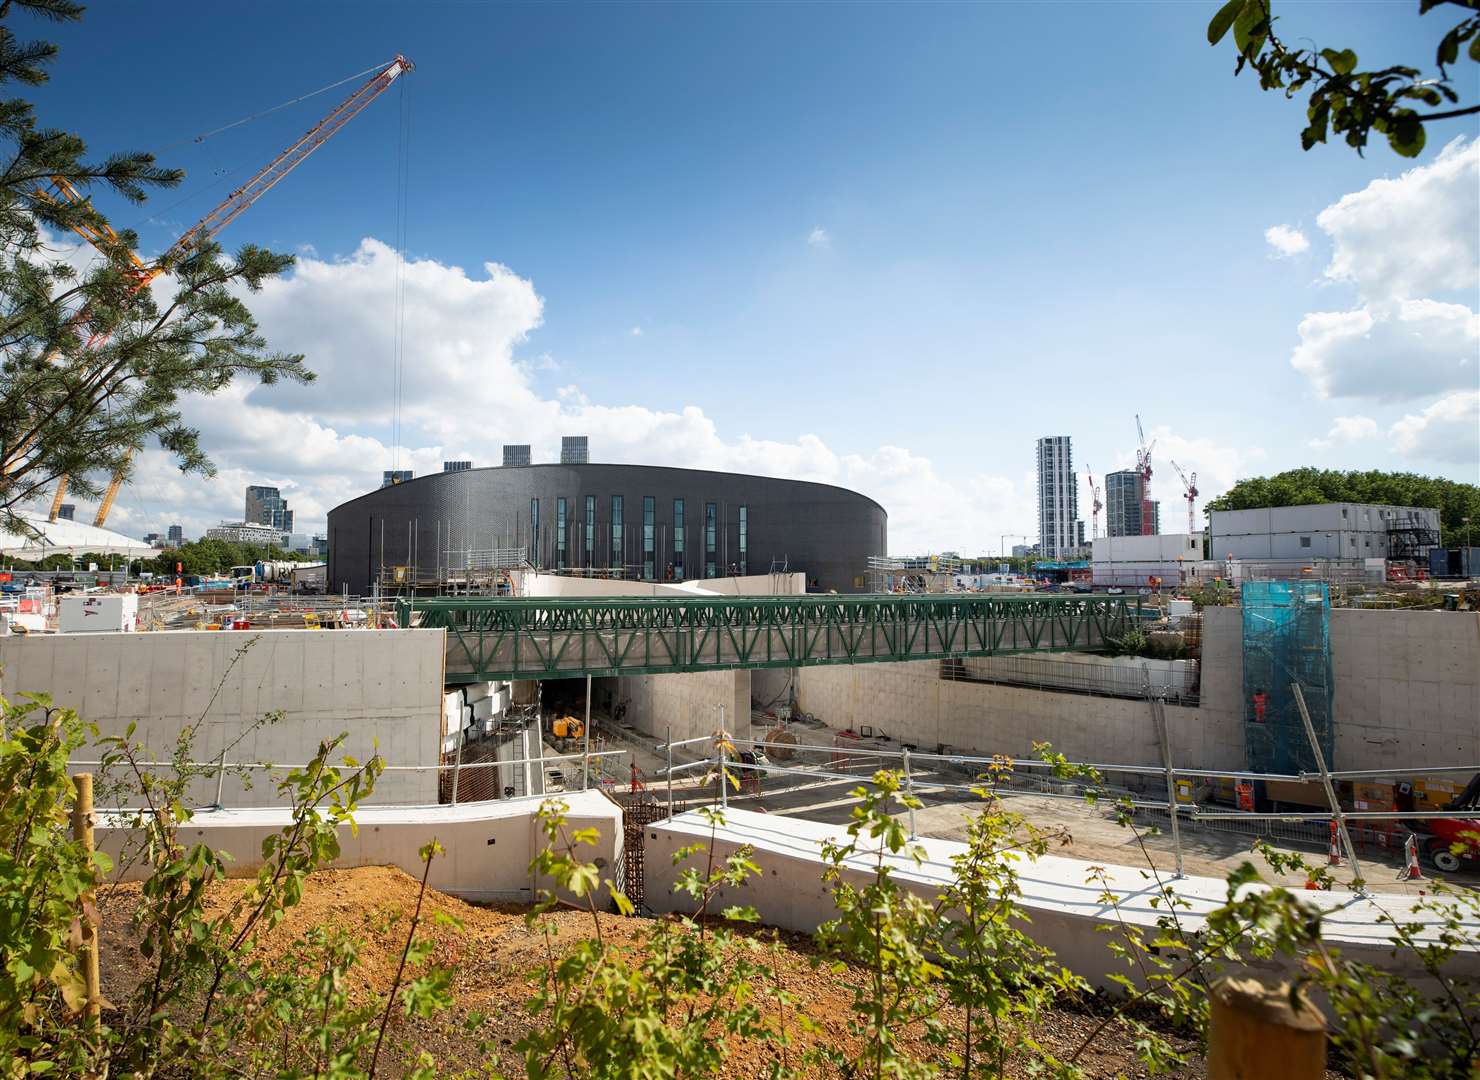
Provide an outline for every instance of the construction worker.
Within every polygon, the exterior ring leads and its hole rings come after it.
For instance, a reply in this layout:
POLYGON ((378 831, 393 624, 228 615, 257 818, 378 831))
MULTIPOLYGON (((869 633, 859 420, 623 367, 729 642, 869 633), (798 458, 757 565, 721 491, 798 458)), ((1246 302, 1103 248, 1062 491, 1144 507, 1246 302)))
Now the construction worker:
POLYGON ((1255 721, 1263 725, 1266 721, 1267 695, 1262 687, 1256 690, 1252 697, 1255 721))

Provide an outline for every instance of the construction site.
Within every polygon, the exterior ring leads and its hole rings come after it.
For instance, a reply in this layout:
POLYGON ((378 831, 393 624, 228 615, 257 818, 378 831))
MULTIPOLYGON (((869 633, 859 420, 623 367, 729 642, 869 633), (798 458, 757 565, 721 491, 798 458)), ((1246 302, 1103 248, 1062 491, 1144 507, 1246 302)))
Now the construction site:
MULTIPOLYGON (((234 877, 259 868, 264 841, 290 820, 278 783, 341 734, 343 753, 386 765, 333 861, 333 874, 393 866, 462 902, 531 904, 539 895, 537 813, 558 796, 642 917, 677 911, 675 854, 697 838, 756 860, 760 875, 714 900, 753 905, 766 926, 809 935, 835 913, 818 876, 876 771, 889 770, 917 803, 892 812, 926 856, 898 871, 914 895, 929 900, 951 879, 983 791, 1063 840, 1022 885, 1042 939, 1101 992, 1118 985, 1097 933, 1125 913, 1155 924, 1147 873, 1183 905, 1195 933, 1257 841, 1329 868, 1324 889, 1306 871, 1274 870, 1268 883, 1307 890, 1343 951, 1403 975, 1383 936, 1394 911, 1437 941, 1447 925, 1428 903, 1433 884, 1480 890, 1480 605, 1470 548, 1441 549, 1438 509, 1338 503, 1214 512, 1199 526, 1197 473, 1173 463, 1186 505, 1186 532, 1163 534, 1150 486, 1153 448, 1137 418, 1137 464, 1113 481, 1086 468, 1092 510, 1088 537, 1073 505, 1048 506, 1034 569, 951 555, 889 555, 887 507, 837 485, 692 469, 569 461, 460 469, 387 483, 329 510, 326 561, 245 566, 199 580, 104 570, 0 571, 0 695, 46 694, 93 729, 71 762, 109 792, 97 826, 99 847, 122 854, 140 798, 107 749, 124 739, 134 763, 189 776, 190 830, 231 857, 234 877), (416 853, 431 830, 451 857, 425 866, 416 853), (1085 887, 1092 867, 1111 905, 1085 887), (722 827, 698 813, 722 807, 722 827)), ((209 242, 414 67, 398 55, 180 237, 175 248, 128 271, 138 293, 193 248, 209 242)), ((7 565, 63 554, 161 555, 105 528, 126 471, 118 470, 87 528, 62 517, 69 477, 55 481, 49 512, 3 540, 7 565)), ((1040 467, 1078 476, 1063 446, 1040 447, 1040 467)), ((84 197, 60 178, 46 190, 60 206, 84 197)), ((1480 975, 1480 952, 1460 958, 1466 976, 1480 975)), ((120 239, 78 231, 103 251, 120 239)))

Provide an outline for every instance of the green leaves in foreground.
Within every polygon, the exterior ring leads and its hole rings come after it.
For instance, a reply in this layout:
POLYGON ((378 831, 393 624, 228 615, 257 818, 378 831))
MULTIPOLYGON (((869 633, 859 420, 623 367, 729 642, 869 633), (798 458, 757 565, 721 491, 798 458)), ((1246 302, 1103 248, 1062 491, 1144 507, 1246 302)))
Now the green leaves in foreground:
MULTIPOLYGON (((1461 47, 1469 42, 1467 54, 1471 61, 1480 61, 1480 15, 1469 0, 1453 4, 1470 12, 1446 32, 1436 51, 1437 77, 1423 78, 1420 69, 1404 65, 1359 72, 1359 56, 1349 48, 1288 48, 1276 32, 1271 0, 1229 0, 1216 11, 1207 27, 1208 44, 1217 46, 1231 32, 1238 57, 1235 73, 1241 73, 1247 65, 1258 73, 1262 90, 1283 90, 1288 98, 1308 89, 1307 124, 1301 134, 1302 149, 1309 150, 1335 132, 1361 154, 1373 129, 1386 137, 1391 148, 1401 156, 1416 157, 1426 145, 1426 122, 1480 113, 1480 104, 1433 112, 1418 112, 1418 106, 1433 109, 1460 103, 1459 95, 1451 88, 1448 67, 1458 61, 1461 47)), ((1419 15, 1443 6, 1439 0, 1421 0, 1419 15)), ((1475 78, 1466 83, 1473 89, 1475 78)))

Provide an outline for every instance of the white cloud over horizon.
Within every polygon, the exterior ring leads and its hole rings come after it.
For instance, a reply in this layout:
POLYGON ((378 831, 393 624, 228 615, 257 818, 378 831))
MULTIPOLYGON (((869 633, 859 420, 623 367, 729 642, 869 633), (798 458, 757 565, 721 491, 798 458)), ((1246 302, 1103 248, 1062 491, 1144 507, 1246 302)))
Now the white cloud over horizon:
MULTIPOLYGON (((109 524, 136 535, 180 522, 192 536, 223 519, 240 519, 246 484, 278 485, 296 514, 297 532, 322 531, 328 510, 379 486, 380 472, 395 464, 421 475, 439 471, 444 459, 471 459, 479 465, 499 462, 503 442, 531 443, 536 460, 557 461, 561 433, 586 433, 596 460, 752 473, 841 485, 874 498, 889 512, 890 549, 894 554, 954 550, 984 555, 1022 535, 1037 540, 1033 474, 1002 475, 980 470, 948 477, 927 457, 892 442, 842 452, 813 432, 775 440, 721 430, 698 404, 667 411, 634 404, 595 402, 574 382, 541 392, 539 374, 555 366, 546 356, 534 363, 519 359, 518 350, 542 324, 545 308, 532 282, 492 261, 475 274, 425 258, 405 264, 406 346, 401 449, 390 446, 392 305, 395 287, 395 252, 380 241, 366 238, 350 255, 332 260, 304 255, 292 275, 270 282, 251 304, 272 347, 304 353, 319 378, 308 386, 238 383, 215 397, 188 399, 183 410, 219 469, 215 478, 182 477, 169 455, 156 448, 143 453, 109 524)), ((1262 452, 1183 437, 1164 427, 1152 433, 1162 451, 1198 472, 1205 499, 1231 485, 1262 452)), ((1170 529, 1181 494, 1169 466, 1157 495, 1164 500, 1170 529)), ((1081 516, 1090 517, 1089 490, 1081 488, 1081 516)))
POLYGON ((1480 390, 1453 393, 1443 397, 1417 414, 1407 414, 1395 423, 1390 431, 1395 448, 1409 458, 1446 461, 1465 465, 1480 462, 1480 390))
POLYGON ((406 317, 401 449, 390 446, 392 321, 396 261, 393 249, 368 237, 349 255, 335 260, 304 255, 291 275, 267 283, 251 304, 272 347, 303 353, 318 379, 306 386, 239 383, 213 397, 188 398, 183 410, 220 470, 214 478, 182 477, 166 453, 154 448, 142 454, 111 524, 140 534, 179 521, 192 536, 221 520, 240 517, 246 484, 276 484, 290 502, 299 532, 321 531, 330 508, 379 486, 380 472, 394 464, 420 475, 438 471, 446 458, 497 464, 503 442, 531 443, 536 460, 556 461, 561 433, 587 433, 597 460, 670 465, 777 476, 843 485, 878 500, 889 513, 892 551, 995 550, 1001 532, 1036 532, 1032 484, 982 472, 952 483, 924 456, 888 442, 864 451, 840 452, 811 432, 784 441, 723 432, 698 404, 671 411, 593 401, 574 383, 541 393, 537 374, 553 364, 523 362, 516 352, 543 323, 543 303, 532 283, 495 261, 483 264, 480 275, 424 258, 405 262, 406 317))
POLYGON ((1310 440, 1309 445, 1317 449, 1330 449, 1336 446, 1374 437, 1378 434, 1380 429, 1376 420, 1362 415, 1338 416, 1325 437, 1310 440))

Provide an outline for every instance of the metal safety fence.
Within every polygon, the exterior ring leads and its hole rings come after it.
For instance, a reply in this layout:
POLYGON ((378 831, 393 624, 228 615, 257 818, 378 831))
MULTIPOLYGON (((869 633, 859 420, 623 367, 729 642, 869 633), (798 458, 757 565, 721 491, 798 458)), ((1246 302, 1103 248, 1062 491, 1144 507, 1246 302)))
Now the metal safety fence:
MULTIPOLYGON (((806 791, 815 796, 830 787, 840 789, 830 797, 837 802, 851 801, 849 791, 883 768, 899 772, 905 793, 964 803, 986 791, 995 797, 1031 796, 1084 803, 1089 792, 1169 831, 1177 877, 1185 876, 1183 830, 1223 832, 1328 850, 1339 844, 1361 894, 1366 892, 1359 854, 1396 855, 1402 850, 1408 823, 1440 818, 1474 820, 1480 832, 1480 810, 1351 810, 1341 807, 1333 781, 1376 777, 1425 776, 1480 773, 1480 765, 1331 771, 1322 764, 1317 771, 1288 774, 1179 768, 1171 761, 1162 717, 1158 724, 1164 760, 1161 765, 1075 762, 919 752, 906 746, 879 748, 837 732, 834 745, 785 741, 707 737, 658 744, 656 751, 668 754, 669 765, 662 775, 670 815, 695 804, 738 805, 763 792, 769 804, 806 791), (1328 808, 1321 810, 1259 812, 1198 804, 1179 793, 1179 781, 1203 780, 1320 782, 1328 808), (687 752, 691 760, 673 764, 674 752, 687 752), (1164 788, 1165 796, 1147 795, 1147 788, 1164 788)), ((914 810, 903 807, 912 839, 918 836, 914 810)), ((827 798, 812 798, 813 807, 829 805, 827 798)))

